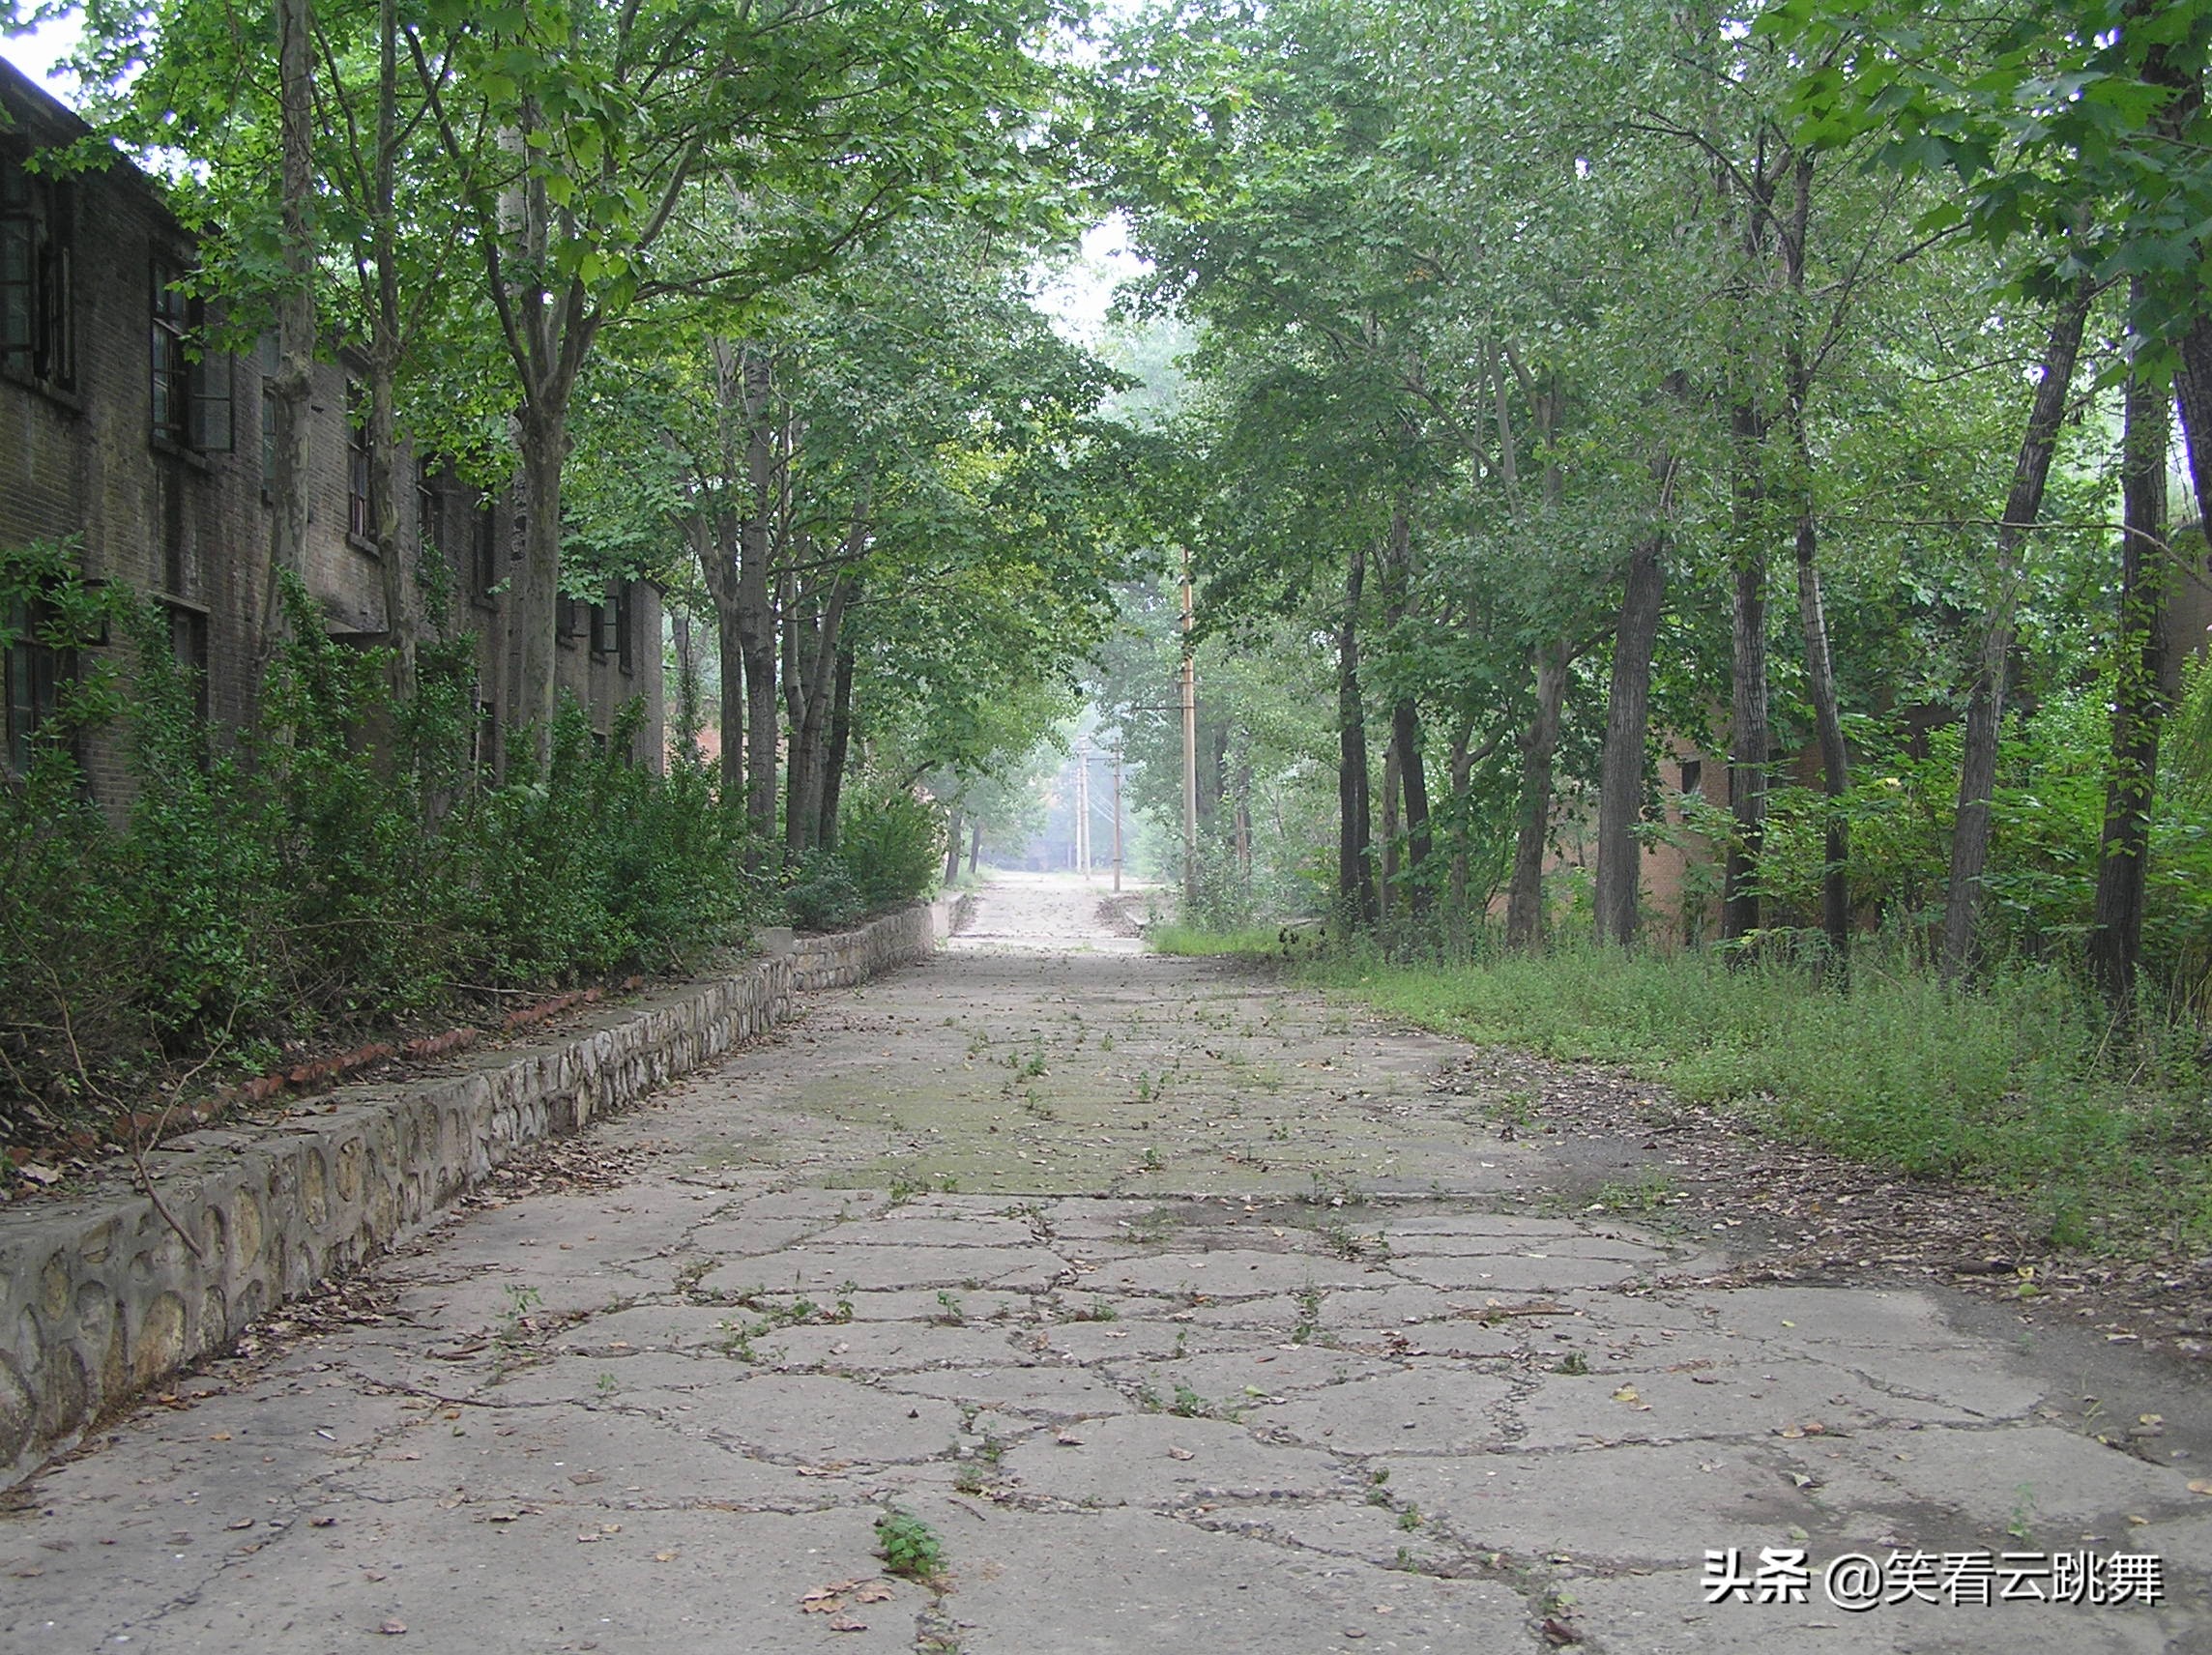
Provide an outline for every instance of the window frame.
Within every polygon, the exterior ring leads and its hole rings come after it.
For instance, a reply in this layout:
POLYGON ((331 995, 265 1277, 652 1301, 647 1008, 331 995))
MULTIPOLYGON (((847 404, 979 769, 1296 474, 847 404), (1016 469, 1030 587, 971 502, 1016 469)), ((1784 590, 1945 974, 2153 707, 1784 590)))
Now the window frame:
POLYGON ((177 284, 186 273, 183 261, 158 251, 149 263, 148 375, 150 438, 155 447, 197 457, 232 450, 234 438, 231 359, 225 355, 211 356, 204 350, 205 305, 201 298, 181 291, 177 284))
POLYGON ((76 305, 74 262, 75 190, 73 182, 44 176, 29 169, 30 154, 0 146, 0 376, 73 399, 77 389, 76 305), (13 275, 7 253, 12 245, 17 252, 13 275), (5 298, 12 291, 18 296, 14 306, 5 298))

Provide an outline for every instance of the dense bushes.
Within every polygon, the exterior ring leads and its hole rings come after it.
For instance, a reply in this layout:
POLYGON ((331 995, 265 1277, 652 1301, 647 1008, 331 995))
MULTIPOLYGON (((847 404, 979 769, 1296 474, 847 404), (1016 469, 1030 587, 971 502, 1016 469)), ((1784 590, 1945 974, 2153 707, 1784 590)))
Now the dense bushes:
POLYGON ((845 926, 871 913, 921 897, 934 888, 944 854, 946 826, 942 809, 902 790, 872 797, 863 794, 847 802, 840 813, 837 849, 809 851, 793 865, 783 896, 791 924, 803 931, 828 931, 845 926))
POLYGON ((679 760, 666 778, 624 761, 636 731, 634 711, 596 755, 584 717, 571 706, 559 715, 544 778, 483 788, 467 765, 466 651, 423 651, 416 690, 402 702, 388 691, 389 658, 330 641, 303 607, 269 674, 260 730, 216 743, 195 710, 196 684, 174 661, 161 617, 132 600, 83 589, 61 561, 48 568, 16 555, 5 578, 34 582, 47 607, 36 612, 57 646, 111 624, 129 646, 130 675, 91 672, 71 687, 26 775, 0 792, 0 1134, 17 1140, 117 1104, 176 1064, 212 1053, 265 1064, 289 1041, 449 1009, 484 991, 558 986, 630 970, 679 970, 767 908, 766 894, 745 872, 741 822, 719 806, 705 769, 679 760), (97 724, 122 736, 136 789, 127 821, 112 825, 87 797, 69 739, 97 724))

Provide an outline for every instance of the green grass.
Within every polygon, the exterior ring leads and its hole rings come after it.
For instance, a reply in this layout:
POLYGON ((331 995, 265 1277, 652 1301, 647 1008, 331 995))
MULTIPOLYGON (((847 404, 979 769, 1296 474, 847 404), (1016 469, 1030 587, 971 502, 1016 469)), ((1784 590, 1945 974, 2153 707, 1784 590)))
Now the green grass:
POLYGON ((2123 1063, 2096 1006, 2060 973, 2043 969, 2011 972, 1972 994, 1950 991, 1926 973, 1885 964, 1867 948, 1847 995, 1790 964, 1750 964, 1732 972, 1708 954, 1652 955, 1565 947, 1544 955, 1501 957, 1458 967, 1404 966, 1340 955, 1306 968, 1305 978, 1433 1030, 1474 1040, 1528 1048, 1560 1060, 1598 1060, 1666 1084, 1677 1096, 1736 1110, 1763 1129, 1906 1173, 2033 1194, 2059 1243, 2134 1252, 2212 1235, 2212 1110, 2203 1070, 2179 1037, 2138 1041, 2123 1063))
POLYGON ((1150 949, 1166 955, 1206 956, 1274 953, 1280 949, 1277 926, 1255 926, 1223 932, 1177 922, 1163 922, 1149 930, 1146 940, 1150 949))

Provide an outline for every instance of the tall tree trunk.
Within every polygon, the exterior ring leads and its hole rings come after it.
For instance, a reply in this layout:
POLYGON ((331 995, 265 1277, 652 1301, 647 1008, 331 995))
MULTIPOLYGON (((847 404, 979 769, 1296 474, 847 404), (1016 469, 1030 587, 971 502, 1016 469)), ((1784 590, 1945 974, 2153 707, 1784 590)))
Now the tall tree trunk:
POLYGON ((968 857, 968 874, 972 879, 975 876, 978 868, 982 827, 980 820, 971 822, 968 857))
POLYGON ((2169 559, 2166 556, 2168 398, 2162 389, 2132 375, 2126 389, 2122 474, 2123 520, 2117 666, 2111 731, 2111 757, 2088 951, 2090 974, 2114 1007, 2124 1012, 2132 1000, 2139 954, 2150 813, 2155 792, 2158 746, 2164 711, 2165 611, 2169 559))
POLYGON ((1338 642, 1339 816, 1338 900, 1349 923, 1370 927, 1377 918, 1376 889, 1367 853, 1370 836, 1370 780, 1363 705, 1358 676, 1358 615, 1363 587, 1366 556, 1364 546, 1354 545, 1348 558, 1338 642))
POLYGON ((2023 546, 2038 517, 2093 293, 2085 276, 2052 316, 2041 375, 2016 461, 2014 478, 1996 532, 1994 593, 1976 673, 1970 686, 1965 721, 1964 752, 1940 944, 1940 968, 1945 979, 1957 980, 1967 971, 1973 955, 1977 915, 1991 835, 1991 814, 2023 546))
POLYGON ((1450 809, 1451 855, 1449 864, 1446 921, 1448 942, 1455 954, 1465 952, 1470 940, 1470 869, 1466 827, 1470 801, 1472 762, 1471 746, 1472 719, 1464 717, 1452 732, 1447 760, 1450 809))
POLYGON ((1522 741, 1521 805, 1513 866, 1508 891, 1506 937, 1508 947, 1528 948, 1540 943, 1544 934, 1543 861, 1549 835, 1554 760, 1560 727, 1569 662, 1568 645, 1563 641, 1542 647, 1534 664, 1534 714, 1522 741))
POLYGON ((1399 800, 1399 749, 1394 731, 1385 740, 1380 830, 1378 904, 1380 917, 1387 922, 1403 905, 1398 837, 1400 827, 1399 800))
POLYGON ((836 850, 838 838, 838 820, 843 781, 849 754, 851 731, 851 702, 855 666, 852 649, 841 645, 837 652, 833 696, 830 718, 828 747, 824 769, 817 843, 827 850, 836 850))
POLYGON ((946 855, 942 883, 949 886, 958 877, 961 856, 962 816, 957 803, 946 806, 946 855))
POLYGON ((276 0, 275 11, 278 46, 280 147, 280 234, 283 278, 276 304, 279 363, 269 386, 276 409, 269 563, 261 622, 261 651, 264 663, 290 632, 281 591, 287 577, 304 577, 310 491, 311 392, 316 325, 313 273, 316 250, 308 217, 313 194, 311 15, 309 0, 276 0))
POLYGON ((1396 758, 1397 780, 1404 798, 1404 823, 1407 846, 1407 907, 1416 919, 1428 912, 1428 893, 1420 875, 1432 847, 1429 803, 1416 704, 1410 696, 1395 703, 1392 714, 1391 746, 1396 758))
POLYGON ((1655 531, 1637 543, 1628 562, 1610 678, 1598 803, 1595 928, 1599 944, 1632 944, 1638 928, 1641 886, 1641 849, 1634 831, 1643 798, 1651 666, 1665 589, 1664 536, 1655 531))
MULTIPOLYGON (((1795 505, 1794 558, 1809 697, 1813 705, 1826 807, 1823 833, 1822 915, 1824 935, 1834 955, 1841 960, 1848 950, 1850 921, 1848 872, 1848 828, 1840 802, 1848 790, 1848 757, 1842 730, 1839 700, 1819 569, 1814 458, 1809 430, 1809 408, 1814 370, 1803 341, 1803 305, 1815 161, 1811 150, 1799 148, 1792 167, 1793 192, 1790 213, 1779 238, 1787 286, 1797 303, 1785 342, 1786 407, 1795 505)), ((1848 302, 1848 288, 1837 301, 1839 307, 1848 302)))
POLYGON ((1756 471, 1764 423, 1749 404, 1739 404, 1732 413, 1736 549, 1732 613, 1732 720, 1729 762, 1729 795, 1734 828, 1724 873, 1722 939, 1740 940, 1760 927, 1760 902, 1756 888, 1766 811, 1767 772, 1771 741, 1766 667, 1766 562, 1760 545, 1758 517, 1764 494, 1756 471))
POLYGON ((510 729, 529 728, 537 776, 543 777, 549 769, 556 692, 554 629, 559 585, 562 479, 568 443, 564 412, 543 405, 525 409, 520 424, 520 469, 523 485, 521 556, 511 571, 509 611, 514 641, 512 655, 514 676, 509 703, 510 729))
POLYGON ((755 347, 740 347, 739 370, 745 427, 745 513, 741 527, 738 584, 738 641, 745 686, 745 798, 749 828, 761 848, 774 842, 777 788, 777 738, 776 628, 770 579, 771 506, 776 471, 775 431, 770 416, 773 391, 771 361, 755 347))
POLYGON ((419 630, 416 569, 399 527, 396 440, 396 380, 403 345, 397 247, 396 194, 397 107, 397 0, 379 0, 379 73, 370 233, 374 302, 370 308, 369 381, 370 504, 371 531, 377 542, 387 632, 392 652, 392 686, 397 698, 405 702, 415 693, 419 630))
MULTIPOLYGON (((1802 482, 1794 539, 1798 597, 1807 664, 1808 694, 1814 706, 1824 794, 1828 803, 1824 828, 1824 863, 1822 879, 1823 932, 1831 948, 1840 959, 1848 949, 1850 920, 1848 879, 1848 828, 1840 804, 1848 788, 1848 759, 1844 738, 1818 563, 1818 535, 1808 470, 1802 482)), ((1810 468, 1801 415, 1795 418, 1799 462, 1810 468)))
POLYGON ((677 665, 675 749, 685 762, 696 762, 700 756, 698 737, 702 722, 701 684, 693 619, 686 610, 679 608, 671 616, 672 639, 677 665))

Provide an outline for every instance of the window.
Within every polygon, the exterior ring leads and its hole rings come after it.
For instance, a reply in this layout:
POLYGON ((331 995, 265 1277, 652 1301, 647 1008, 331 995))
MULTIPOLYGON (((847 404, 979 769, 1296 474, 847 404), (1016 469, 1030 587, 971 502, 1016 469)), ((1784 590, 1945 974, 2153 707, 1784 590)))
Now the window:
POLYGON ((36 634, 49 619, 44 603, 15 604, 4 617, 5 665, 4 708, 5 717, 5 748, 0 753, 8 769, 19 774, 29 769, 34 753, 34 737, 55 715, 60 688, 73 673, 73 652, 53 648, 36 634))
POLYGON ((1702 760, 1683 760, 1680 765, 1680 792, 1686 796, 1702 796, 1702 760))
POLYGON ((621 671, 627 675, 634 670, 632 648, 633 626, 633 583, 626 580, 616 587, 609 599, 615 616, 616 651, 621 671))
POLYGON ((471 577, 472 595, 476 601, 488 607, 496 605, 496 589, 501 578, 499 552, 498 519, 495 508, 487 501, 480 506, 473 519, 472 536, 471 577))
POLYGON ((172 605, 169 609, 170 633, 172 656, 181 672, 187 675, 191 687, 195 714, 204 725, 209 716, 209 621, 206 613, 185 605, 172 605))
POLYGON ((265 333, 257 343, 256 356, 261 386, 260 404, 260 460, 262 484, 265 498, 274 486, 276 467, 276 432, 277 399, 272 383, 279 368, 280 351, 276 335, 265 333))
POLYGON ((210 360, 199 353, 198 338, 204 319, 202 302, 178 288, 178 271, 167 263, 155 262, 151 279, 150 380, 153 435, 161 442, 193 451, 226 451, 232 447, 229 360, 220 356, 210 360))
POLYGON ((555 623, 556 638, 562 641, 572 643, 578 633, 581 614, 585 607, 575 598, 565 593, 558 593, 556 596, 555 623))
POLYGON ((423 565, 427 566, 442 560, 442 526, 443 493, 431 479, 425 468, 419 472, 416 494, 417 500, 418 543, 423 565))
POLYGON ((359 386, 348 383, 347 456, 348 462, 348 535, 364 541, 375 539, 376 530, 370 502, 372 447, 365 399, 359 386))
POLYGON ((475 716, 471 744, 471 765, 480 775, 488 778, 493 771, 497 755, 498 730, 496 708, 493 702, 482 696, 480 684, 475 700, 475 716))
POLYGON ((65 392, 75 387, 75 356, 73 250, 73 192, 69 183, 32 175, 16 157, 0 156, 0 368, 13 377, 65 392))
POLYGON ((617 649, 617 613, 614 605, 607 600, 589 605, 589 634, 591 652, 598 657, 615 653, 617 649))

